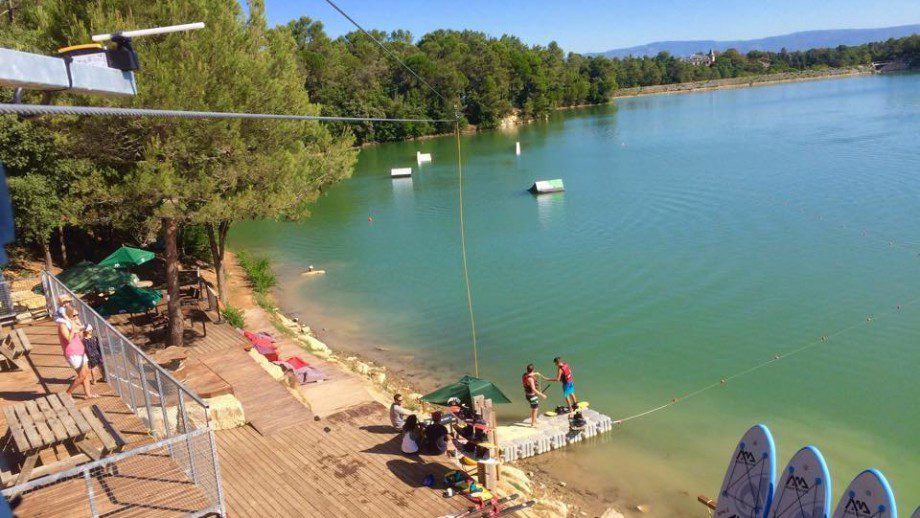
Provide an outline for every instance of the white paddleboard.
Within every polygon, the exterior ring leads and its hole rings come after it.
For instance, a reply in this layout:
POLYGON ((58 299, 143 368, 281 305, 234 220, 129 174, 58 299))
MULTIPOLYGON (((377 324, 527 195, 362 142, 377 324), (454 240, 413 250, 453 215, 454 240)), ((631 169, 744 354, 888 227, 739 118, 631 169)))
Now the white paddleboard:
POLYGON ((829 472, 823 457, 818 449, 812 446, 806 446, 798 451, 790 460, 785 469, 780 475, 776 492, 772 502, 770 517, 775 518, 829 518, 831 499, 831 486, 829 472))
POLYGON ((765 425, 759 424, 749 429, 738 443, 728 466, 719 495, 714 516, 718 518, 765 518, 768 514, 774 493, 776 471, 775 460, 775 448, 771 433, 765 425))
POLYGON ((868 469, 856 476, 843 493, 832 518, 897 518, 897 511, 893 493, 887 481, 880 471, 873 469, 868 469))

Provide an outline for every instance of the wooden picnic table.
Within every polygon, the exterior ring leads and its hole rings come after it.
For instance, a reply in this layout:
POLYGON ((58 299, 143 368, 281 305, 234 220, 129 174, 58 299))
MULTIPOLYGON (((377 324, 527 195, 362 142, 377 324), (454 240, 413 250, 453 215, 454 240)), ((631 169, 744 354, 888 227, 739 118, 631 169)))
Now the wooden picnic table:
POLYGON ((103 456, 124 446, 125 441, 117 430, 110 424, 102 411, 95 405, 78 410, 72 397, 66 393, 56 393, 35 399, 6 406, 2 409, 8 425, 8 443, 25 458, 17 477, 3 472, 3 486, 23 484, 31 479, 65 470, 91 460, 99 460, 103 456), (63 446, 66 458, 38 466, 43 453, 48 450, 61 451, 63 446), (95 447, 89 439, 92 434, 102 442, 102 449, 95 447))

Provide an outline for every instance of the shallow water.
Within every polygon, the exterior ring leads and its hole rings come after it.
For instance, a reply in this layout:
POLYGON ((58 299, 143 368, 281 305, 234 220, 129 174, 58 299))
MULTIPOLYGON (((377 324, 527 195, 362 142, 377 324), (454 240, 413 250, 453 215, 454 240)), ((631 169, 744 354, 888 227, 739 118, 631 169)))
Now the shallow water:
MULTIPOLYGON (((800 447, 811 442, 824 452, 831 470, 835 500, 857 471, 873 465, 887 474, 905 515, 920 502, 920 410, 917 374, 920 363, 920 289, 920 74, 846 79, 624 100, 611 107, 568 111, 511 133, 490 132, 463 137, 465 214, 482 377, 496 381, 516 403, 500 408, 501 419, 517 419, 527 412, 519 388, 522 366, 530 361, 550 375, 552 356, 562 355, 573 364, 579 397, 616 418, 633 415, 714 383, 715 387, 659 412, 629 422, 603 439, 546 456, 544 462, 572 485, 583 485, 620 504, 650 503, 654 516, 706 516, 695 495, 715 495, 735 442, 752 423, 764 422, 773 430, 781 465, 800 447), (564 178, 566 193, 535 197, 524 191, 534 179, 564 178), (816 345, 721 385, 718 381, 808 343, 816 345), (521 141, 523 155, 514 156, 514 141, 521 141)), ((303 223, 252 222, 236 226, 231 237, 233 247, 258 248, 271 253, 280 277, 282 304, 366 351, 382 346, 408 368, 450 378, 473 370, 459 243, 455 141, 447 138, 363 149, 355 176, 330 190, 303 223), (410 166, 416 171, 412 179, 389 180, 389 168, 410 166), (301 278, 298 271, 309 263, 328 270, 324 277, 301 278), (434 163, 416 166, 415 151, 432 152, 434 163)), ((562 399, 555 386, 550 400, 562 399)))

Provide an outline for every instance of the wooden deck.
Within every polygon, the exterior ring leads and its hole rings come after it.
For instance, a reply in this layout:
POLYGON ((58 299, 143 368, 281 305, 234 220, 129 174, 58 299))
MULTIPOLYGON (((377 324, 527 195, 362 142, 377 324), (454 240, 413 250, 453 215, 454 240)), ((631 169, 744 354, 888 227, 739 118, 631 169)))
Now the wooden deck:
MULTIPOLYGON (((118 473, 94 477, 92 481, 97 513, 104 516, 151 516, 166 517, 181 516, 208 507, 204 495, 189 481, 184 472, 164 451, 155 450, 118 463, 118 473)), ((46 321, 23 327, 34 348, 28 358, 32 370, 0 373, 0 406, 65 390, 74 376, 73 370, 65 363, 53 323, 46 321)), ((85 480, 81 478, 62 482, 24 494, 21 505, 15 511, 18 516, 65 516, 84 517, 90 514, 85 480)), ((93 389, 102 397, 89 401, 82 397, 82 389, 78 389, 75 399, 78 407, 96 403, 128 442, 125 451, 153 442, 142 421, 136 417, 106 383, 97 383, 93 389)), ((46 461, 64 457, 67 452, 48 452, 46 461)), ((7 426, 4 420, 0 426, 0 433, 5 434, 7 426)))
MULTIPOLYGON (((450 469, 444 457, 407 456, 400 452, 399 436, 391 430, 386 407, 365 397, 358 404, 319 419, 254 361, 243 349, 246 339, 226 324, 207 323, 207 336, 202 336, 200 324, 195 326, 195 337, 190 341, 189 354, 204 363, 232 386, 234 394, 242 404, 248 425, 216 432, 222 480, 228 516, 262 517, 267 516, 310 516, 341 517, 389 516, 432 518, 465 509, 468 505, 459 497, 444 499, 440 491, 422 486, 425 475, 432 474, 439 478, 450 469)), ((331 365, 324 365, 332 381, 317 384, 324 396, 349 399, 349 393, 336 394, 336 390, 353 391, 355 384, 331 365)), ((287 347, 282 355, 299 354, 316 366, 324 363, 296 348, 287 347)), ((310 398, 315 393, 307 389, 304 393, 310 398)))

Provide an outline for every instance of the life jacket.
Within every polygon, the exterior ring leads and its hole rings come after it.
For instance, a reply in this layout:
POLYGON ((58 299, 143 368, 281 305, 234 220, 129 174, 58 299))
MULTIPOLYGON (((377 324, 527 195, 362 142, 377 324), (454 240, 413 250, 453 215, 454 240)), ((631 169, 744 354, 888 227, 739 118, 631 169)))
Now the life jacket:
MULTIPOLYGON (((534 379, 534 373, 525 373, 522 377, 522 383, 524 388, 525 394, 530 395, 534 393, 534 390, 529 383, 529 379, 534 379)), ((534 382, 534 387, 536 384, 534 382)))
POLYGON ((573 376, 569 365, 563 362, 559 366, 559 370, 560 368, 562 374, 561 379, 564 383, 573 383, 573 376))

